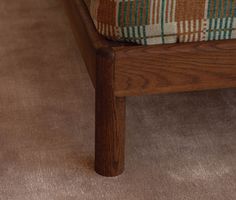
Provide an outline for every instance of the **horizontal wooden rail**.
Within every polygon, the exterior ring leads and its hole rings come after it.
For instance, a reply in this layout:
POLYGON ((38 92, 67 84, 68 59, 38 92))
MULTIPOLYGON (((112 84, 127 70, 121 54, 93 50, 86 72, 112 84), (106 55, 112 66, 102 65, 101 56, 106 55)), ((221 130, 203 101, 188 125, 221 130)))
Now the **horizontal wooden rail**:
POLYGON ((219 41, 203 42, 180 44, 132 47, 121 47, 115 48, 116 69, 115 74, 115 94, 118 96, 122 96, 139 95, 161 93, 178 92, 200 90, 224 88, 236 87, 236 40, 228 40, 224 41, 219 41))

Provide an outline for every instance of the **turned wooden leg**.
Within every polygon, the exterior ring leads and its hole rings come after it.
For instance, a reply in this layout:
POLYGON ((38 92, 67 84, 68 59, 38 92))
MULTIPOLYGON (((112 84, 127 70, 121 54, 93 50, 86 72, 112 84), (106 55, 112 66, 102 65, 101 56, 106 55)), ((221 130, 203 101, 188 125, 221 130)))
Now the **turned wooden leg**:
POLYGON ((114 95, 113 70, 113 56, 106 50, 102 50, 98 56, 97 68, 96 93, 96 123, 95 127, 96 131, 95 142, 95 169, 98 174, 105 176, 116 176, 122 173, 124 169, 125 131, 125 97, 117 97, 114 95))

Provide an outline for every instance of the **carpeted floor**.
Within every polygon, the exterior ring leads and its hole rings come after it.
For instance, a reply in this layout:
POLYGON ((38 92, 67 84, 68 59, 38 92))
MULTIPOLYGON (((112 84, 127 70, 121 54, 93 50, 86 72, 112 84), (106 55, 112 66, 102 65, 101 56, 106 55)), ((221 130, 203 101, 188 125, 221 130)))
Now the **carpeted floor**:
POLYGON ((21 0, 17 1, 1 0, 0 5, 0 200, 236 200, 236 89, 227 90, 128 98, 127 109, 127 127, 126 170, 124 174, 116 178, 105 178, 98 175, 93 171, 94 148, 94 91, 74 40, 61 4, 56 0, 21 0))

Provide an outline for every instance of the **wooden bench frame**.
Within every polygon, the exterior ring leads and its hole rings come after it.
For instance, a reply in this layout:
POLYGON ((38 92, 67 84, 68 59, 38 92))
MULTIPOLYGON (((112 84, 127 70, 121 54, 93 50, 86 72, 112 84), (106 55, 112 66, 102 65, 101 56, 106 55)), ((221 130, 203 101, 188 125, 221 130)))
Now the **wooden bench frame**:
POLYGON ((63 0, 77 41, 83 58, 96 91, 96 104, 95 131, 96 135, 95 140, 95 168, 96 172, 104 176, 116 176, 122 173, 124 169, 125 139, 125 96, 192 91, 236 87, 236 40, 216 41, 179 44, 162 45, 142 46, 112 42, 105 39, 98 33, 93 23, 88 10, 83 0, 67 0, 63 0))

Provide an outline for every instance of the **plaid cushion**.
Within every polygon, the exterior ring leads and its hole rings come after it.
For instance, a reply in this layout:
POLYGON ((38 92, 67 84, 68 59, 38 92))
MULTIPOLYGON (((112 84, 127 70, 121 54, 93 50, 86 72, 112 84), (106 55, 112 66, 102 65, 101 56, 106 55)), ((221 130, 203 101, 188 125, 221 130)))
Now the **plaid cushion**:
POLYGON ((90 13, 97 28, 100 33, 110 39, 121 41, 135 42, 136 43, 146 45, 171 43, 205 41, 214 40, 231 39, 236 38, 236 0, 91 0, 89 6, 90 13))

